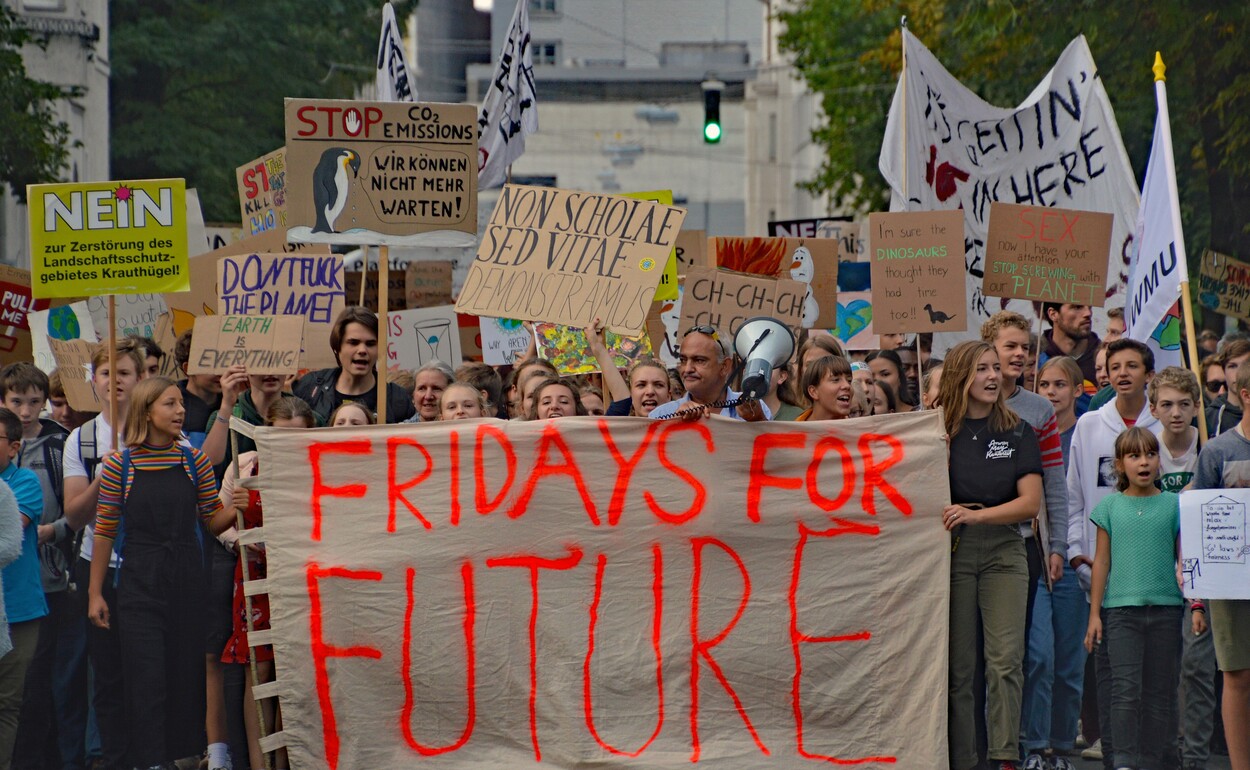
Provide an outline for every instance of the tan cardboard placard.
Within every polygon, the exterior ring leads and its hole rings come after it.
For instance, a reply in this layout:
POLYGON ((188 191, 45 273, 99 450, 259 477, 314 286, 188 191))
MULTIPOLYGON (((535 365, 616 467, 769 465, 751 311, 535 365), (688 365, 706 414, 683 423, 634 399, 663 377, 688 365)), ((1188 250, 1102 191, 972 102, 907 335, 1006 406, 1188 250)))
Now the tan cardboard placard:
POLYGON ((409 261, 406 271, 405 286, 406 307, 411 308, 440 306, 453 303, 452 288, 454 262, 448 260, 426 261, 409 261))
MULTIPOLYGON (((374 312, 378 312, 378 282, 379 270, 370 270, 367 274, 362 303, 360 282, 362 273, 358 271, 346 271, 344 275, 345 298, 352 304, 361 304, 374 312)), ((407 309, 406 289, 406 272, 394 270, 388 272, 388 311, 398 311, 407 309)))
POLYGON ((681 334, 697 325, 709 325, 716 328, 727 345, 732 345, 733 336, 744 321, 757 316, 772 316, 793 329, 800 329, 805 285, 798 281, 740 274, 715 268, 689 268, 686 273, 681 301, 681 334))
POLYGON ((279 232, 284 236, 288 226, 286 212, 286 172, 287 168, 285 147, 281 147, 236 169, 236 180, 238 184, 242 225, 245 236, 252 236, 271 231, 279 232))
POLYGON ((703 267, 708 266, 708 238, 705 230, 682 230, 678 235, 674 249, 676 254, 678 273, 684 273, 687 268, 694 266, 703 267))
POLYGON ((870 213, 868 240, 872 264, 873 331, 877 334, 964 331, 968 328, 964 259, 963 211, 946 211, 870 213))
POLYGON ((831 328, 837 324, 837 297, 838 241, 833 239, 805 238, 716 237, 708 240, 712 264, 718 267, 739 272, 778 278, 788 278, 805 284, 801 321, 802 328, 831 328))
POLYGON ((613 195, 548 188, 505 185, 456 303, 457 312, 490 317, 535 320, 585 328, 598 318, 611 330, 633 336, 641 332, 662 272, 685 217, 685 210, 677 207, 613 195))
POLYGON ((267 316, 215 315, 196 318, 188 364, 188 374, 222 374, 236 364, 244 364, 249 375, 273 374, 282 375, 292 374, 298 371, 304 320, 301 316, 267 316))
POLYGON ((1208 249, 1204 251, 1201 261, 1198 297, 1199 303, 1204 309, 1250 321, 1250 264, 1208 249))
POLYGON ((1014 298, 1036 301, 1102 306, 1105 302, 1113 218, 1112 214, 992 202, 986 248, 986 266, 982 293, 988 296, 1014 298))
POLYGON ((304 317, 302 368, 314 369, 335 367, 339 364, 329 345, 330 328, 345 306, 343 279, 343 260, 339 254, 250 254, 224 256, 218 262, 218 315, 293 315, 304 317))
POLYGON ((477 243, 477 107, 470 105, 422 103, 289 99, 285 100, 286 128, 288 241, 338 244, 468 246, 477 243))
POLYGON ((69 406, 77 411, 98 412, 106 406, 99 400, 89 379, 90 368, 93 351, 96 345, 84 339, 61 340, 48 336, 48 342, 59 370, 69 406))

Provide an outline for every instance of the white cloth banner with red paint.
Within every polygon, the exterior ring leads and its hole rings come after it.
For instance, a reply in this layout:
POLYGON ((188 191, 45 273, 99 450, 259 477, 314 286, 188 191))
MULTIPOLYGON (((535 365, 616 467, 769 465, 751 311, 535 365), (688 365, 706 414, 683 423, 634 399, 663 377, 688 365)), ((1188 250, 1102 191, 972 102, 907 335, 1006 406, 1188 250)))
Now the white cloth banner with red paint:
MULTIPOLYGON (((1084 35, 1076 38, 1065 49, 1050 72, 1017 108, 1002 108, 987 103, 952 76, 919 40, 903 29, 907 70, 894 95, 878 165, 892 192, 891 209, 913 211, 963 209, 965 216, 965 263, 969 318, 968 332, 935 334, 935 354, 966 338, 977 338, 981 323, 998 310, 1010 309, 1036 319, 1031 302, 987 297, 982 293, 990 204, 994 201, 1110 213, 1114 215, 1106 307, 1123 306, 1131 247, 1139 206, 1139 192, 1114 114, 1084 35)), ((1105 329, 1105 311, 1095 307, 1094 330, 1105 329)))
POLYGON ((693 423, 583 417, 523 423, 486 420, 307 431, 257 430, 273 633, 285 738, 293 767, 515 768, 520 766, 646 768, 680 767, 801 768, 815 760, 945 769, 950 540, 938 515, 949 499, 946 450, 939 411, 837 422, 747 424, 717 418, 693 423))

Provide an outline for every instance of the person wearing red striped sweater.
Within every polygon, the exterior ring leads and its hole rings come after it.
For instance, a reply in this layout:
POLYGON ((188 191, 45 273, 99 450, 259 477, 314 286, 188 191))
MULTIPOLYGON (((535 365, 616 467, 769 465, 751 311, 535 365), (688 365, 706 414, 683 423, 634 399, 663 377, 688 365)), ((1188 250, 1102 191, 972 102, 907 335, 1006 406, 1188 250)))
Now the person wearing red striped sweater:
POLYGON ((211 464, 203 452, 179 445, 185 413, 181 392, 171 379, 156 377, 141 381, 131 393, 124 434, 126 454, 112 453, 101 464, 88 611, 92 623, 107 628, 113 615, 120 625, 122 674, 128 739, 127 764, 140 768, 163 767, 203 751, 205 718, 204 605, 207 589, 205 558, 206 524, 224 531, 231 519, 223 513, 211 464), (103 585, 115 540, 119 542, 123 559, 118 571, 115 607, 110 608, 103 596, 103 585))

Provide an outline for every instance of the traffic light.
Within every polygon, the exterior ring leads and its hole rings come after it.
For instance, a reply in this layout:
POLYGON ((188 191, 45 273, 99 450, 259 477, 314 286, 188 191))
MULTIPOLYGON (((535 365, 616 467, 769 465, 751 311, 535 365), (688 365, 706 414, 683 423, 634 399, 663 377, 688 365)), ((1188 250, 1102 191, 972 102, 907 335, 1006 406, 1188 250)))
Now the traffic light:
POLYGON ((707 80, 702 83, 705 113, 703 132, 704 142, 708 144, 716 144, 720 142, 723 133, 720 114, 720 104, 721 94, 725 86, 724 82, 717 80, 707 80))

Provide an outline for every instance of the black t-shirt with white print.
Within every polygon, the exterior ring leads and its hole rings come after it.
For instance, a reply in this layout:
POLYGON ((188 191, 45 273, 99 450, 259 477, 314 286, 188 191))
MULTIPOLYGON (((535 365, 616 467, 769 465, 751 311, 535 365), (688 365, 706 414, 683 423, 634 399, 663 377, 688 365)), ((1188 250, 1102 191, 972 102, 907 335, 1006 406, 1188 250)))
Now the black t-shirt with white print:
POLYGON ((950 444, 950 468, 949 473, 952 504, 979 504, 985 507, 997 506, 1018 497, 1016 481, 1025 475, 1042 473, 1040 448, 1035 432, 1023 419, 1012 430, 996 433, 989 429, 989 418, 965 420, 962 429, 952 437, 950 444))

